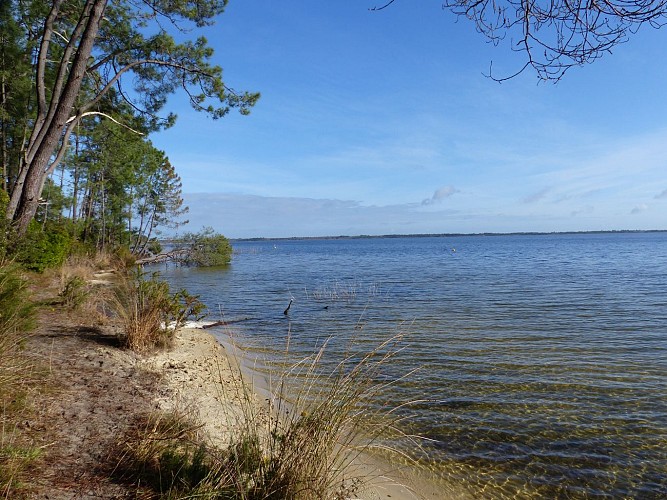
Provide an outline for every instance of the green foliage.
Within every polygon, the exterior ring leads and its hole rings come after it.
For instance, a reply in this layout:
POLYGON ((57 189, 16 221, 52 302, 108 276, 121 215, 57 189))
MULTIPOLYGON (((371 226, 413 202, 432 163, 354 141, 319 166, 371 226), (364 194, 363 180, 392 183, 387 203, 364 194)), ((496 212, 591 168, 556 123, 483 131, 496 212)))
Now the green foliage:
POLYGON ((74 243, 75 239, 63 224, 46 224, 44 227, 36 221, 32 221, 26 234, 17 244, 15 252, 16 260, 27 269, 42 273, 45 269, 56 267, 62 264, 68 255, 74 243))
MULTIPOLYGON (((14 13, 18 7, 16 0, 1 0, 0 5, 0 84, 2 88, 2 96, 0 100, 0 119, 1 139, 5 141, 3 145, 2 166, 0 184, 0 189, 8 190, 9 182, 16 177, 16 170, 21 161, 24 129, 29 123, 31 116, 30 105, 33 86, 32 77, 33 73, 28 55, 34 47, 33 41, 23 33, 24 25, 24 20, 17 19, 14 13)), ((6 210, 6 204, 0 213, 4 217, 6 210)))
POLYGON ((114 265, 121 269, 131 269, 135 264, 136 258, 131 252, 127 246, 120 245, 114 248, 112 253, 113 257, 114 265))
POLYGON ((146 248, 148 252, 154 255, 156 255, 162 252, 163 248, 160 242, 160 241, 155 238, 151 238, 153 239, 149 240, 146 248))
POLYGON ((125 177, 137 170, 144 153, 150 163, 167 163, 145 138, 148 133, 173 125, 176 115, 163 112, 169 96, 181 89, 192 107, 217 119, 235 109, 247 115, 260 94, 235 90, 224 82, 222 68, 212 63, 213 51, 205 38, 197 35, 197 29, 212 25, 227 4, 226 0, 159 0, 147 2, 94 0, 49 2, 4 0, 0 3, 0 77, 3 93, 0 109, 0 122, 3 156, 2 189, 14 189, 9 213, 19 234, 24 235, 38 208, 40 196, 47 193, 53 202, 53 213, 62 216, 56 204, 70 201, 50 192, 48 177, 63 160, 73 166, 70 218, 89 218, 94 210, 102 221, 85 234, 103 232, 100 244, 108 243, 106 232, 113 232, 113 243, 119 243, 118 233, 123 232, 128 245, 134 230, 129 212, 145 209, 147 240, 158 218, 164 224, 171 220, 168 207, 181 197, 158 192, 166 185, 180 188, 180 180, 166 164, 154 194, 150 192, 150 184, 143 184, 144 193, 135 192, 125 177), (121 147, 106 147, 104 134, 114 128, 121 137, 112 139, 121 147), (104 149, 121 158, 112 167, 96 160, 105 156, 104 149), (75 154, 65 159, 70 138, 74 138, 75 154), (92 166, 87 179, 80 169, 92 166), (124 186, 124 194, 113 189, 120 184, 124 186), (44 153, 30 156, 28 151, 44 153))
POLYGON ((220 266, 229 264, 232 256, 232 248, 227 238, 220 234, 214 232, 213 228, 207 227, 198 233, 188 233, 179 241, 178 246, 184 248, 185 252, 184 263, 197 266, 204 267, 220 266))
POLYGON ((68 308, 74 310, 78 308, 85 303, 90 294, 86 280, 79 276, 75 275, 68 279, 59 295, 62 299, 64 305, 68 308))
POLYGON ((34 307, 29 299, 30 294, 27 283, 20 274, 19 268, 14 265, 0 265, 0 356, 2 355, 3 347, 7 347, 3 342, 4 339, 13 338, 15 335, 27 332, 34 327, 34 307))
POLYGON ((48 178, 45 183, 42 193, 42 199, 46 201, 37 208, 36 220, 42 222, 46 220, 55 223, 59 223, 63 218, 63 210, 69 206, 70 201, 60 186, 54 183, 52 179, 48 178))
MULTIPOLYGON (((11 495, 16 494, 26 486, 21 480, 24 474, 42 456, 42 450, 37 447, 33 447, 18 445, 13 443, 16 436, 13 434, 6 436, 2 435, 2 441, 0 444, 0 490, 5 498, 16 498, 11 495), (8 441, 5 445, 4 441, 8 441)), ((27 498, 20 494, 17 498, 27 498)), ((7 432, 4 428, 1 432, 7 432)))
POLYGON ((8 247, 10 240, 10 225, 4 214, 5 214, 7 206, 9 202, 9 197, 6 191, 0 189, 0 263, 3 261, 7 253, 8 247))
POLYGON ((78 154, 67 157, 64 167, 70 170, 72 181, 68 199, 71 203, 71 213, 84 224, 83 238, 101 248, 117 245, 127 245, 136 256, 145 254, 151 241, 165 227, 175 228, 184 222, 181 218, 188 210, 183 205, 180 178, 164 153, 156 148, 144 137, 108 121, 98 121, 88 120, 84 126, 77 128, 76 139, 78 154))

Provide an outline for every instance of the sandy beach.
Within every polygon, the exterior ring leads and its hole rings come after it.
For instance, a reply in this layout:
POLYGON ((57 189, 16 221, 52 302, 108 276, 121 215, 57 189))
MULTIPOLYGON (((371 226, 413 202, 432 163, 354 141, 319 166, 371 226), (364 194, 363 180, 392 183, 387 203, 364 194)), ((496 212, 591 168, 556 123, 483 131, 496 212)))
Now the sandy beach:
MULTIPOLYGON (((176 332, 173 349, 153 355, 140 362, 146 369, 161 373, 163 384, 156 403, 161 410, 180 410, 194 418, 201 426, 202 437, 213 445, 223 447, 242 423, 250 402, 255 417, 265 418, 268 414, 265 382, 259 380, 243 364, 243 350, 230 343, 223 346, 214 335, 203 329, 195 328, 183 328, 176 332)), ((361 486, 353 498, 407 500, 423 499, 468 498, 464 491, 457 492, 414 468, 393 464, 374 456, 365 454, 355 459, 349 474, 360 480, 361 486)))
MULTIPOLYGON (((270 384, 253 369, 253 362, 233 340, 233 336, 218 338, 202 328, 182 328, 175 333, 172 348, 148 354, 138 354, 121 347, 118 338, 118 326, 113 324, 91 325, 91 319, 75 313, 69 314, 58 308, 46 308, 41 311, 38 330, 30 337, 26 350, 29 357, 47 372, 49 389, 40 395, 34 412, 20 425, 25 437, 31 445, 43 451, 38 470, 30 478, 27 497, 53 500, 137 498, 134 486, 117 480, 112 472, 117 463, 111 451, 149 415, 174 410, 196 424, 199 441, 224 449, 249 416, 261 424, 269 419, 270 384)), ((344 473, 347 479, 355 479, 358 486, 347 498, 396 500, 469 498, 461 488, 439 482, 428 473, 369 454, 361 454, 344 473)))

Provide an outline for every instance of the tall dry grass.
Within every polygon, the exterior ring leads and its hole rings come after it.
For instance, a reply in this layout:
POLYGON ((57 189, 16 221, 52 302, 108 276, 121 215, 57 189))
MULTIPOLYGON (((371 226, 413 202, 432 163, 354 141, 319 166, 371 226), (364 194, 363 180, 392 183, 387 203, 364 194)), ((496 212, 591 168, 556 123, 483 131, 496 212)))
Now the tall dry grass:
POLYGON ((368 351, 350 353, 336 363, 324 362, 328 354, 326 342, 316 353, 293 364, 277 378, 270 402, 272 409, 268 429, 262 428, 262 419, 248 418, 247 439, 259 441, 265 456, 254 483, 263 484, 266 491, 277 492, 287 498, 346 498, 364 481, 355 470, 361 456, 379 448, 391 453, 402 453, 386 443, 410 440, 413 447, 419 447, 419 439, 400 432, 400 416, 395 412, 408 403, 398 404, 391 388, 396 381, 385 373, 392 359, 401 352, 403 337, 399 335, 386 340, 368 351))
POLYGON ((389 446, 388 442, 411 440, 412 446, 420 447, 419 439, 401 434, 398 406, 392 394, 392 383, 385 375, 385 368, 400 351, 401 337, 394 337, 362 355, 350 355, 336 363, 333 369, 323 362, 327 354, 326 345, 311 356, 300 360, 275 376, 267 406, 258 405, 257 395, 247 382, 231 385, 220 383, 219 388, 223 400, 241 401, 241 414, 234 411, 220 419, 233 428, 223 446, 214 447, 196 437, 197 422, 174 415, 148 418, 146 424, 121 444, 117 472, 126 480, 131 477, 137 484, 150 485, 156 495, 208 498, 275 499, 341 499, 353 497, 364 485, 366 471, 359 468, 362 456, 377 448, 401 454, 389 446))
POLYGON ((0 265, 0 414, 2 424, 0 428, 0 497, 10 498, 21 488, 24 472, 39 454, 39 450, 23 442, 19 428, 19 424, 29 408, 28 402, 31 384, 34 377, 34 367, 30 360, 24 356, 22 350, 30 331, 35 325, 35 309, 32 302, 27 280, 23 277, 19 268, 11 264, 0 265))
POLYGON ((168 346, 171 342, 174 330, 167 327, 171 305, 168 284, 140 271, 136 271, 121 278, 114 289, 111 301, 111 305, 122 325, 121 341, 128 348, 137 352, 146 352, 158 347, 168 346))
POLYGON ((121 341, 128 348, 137 352, 144 353, 156 348, 170 346, 175 332, 188 318, 193 317, 199 320, 206 306, 197 298, 183 289, 176 292, 171 292, 169 285, 155 274, 149 274, 139 269, 123 275, 114 287, 110 303, 113 310, 122 323, 121 341))

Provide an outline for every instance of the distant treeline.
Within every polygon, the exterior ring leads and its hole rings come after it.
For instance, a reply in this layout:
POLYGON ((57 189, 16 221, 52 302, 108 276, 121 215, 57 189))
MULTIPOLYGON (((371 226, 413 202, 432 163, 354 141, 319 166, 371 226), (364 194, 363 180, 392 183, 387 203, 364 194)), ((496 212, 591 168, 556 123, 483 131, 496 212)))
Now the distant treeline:
MULTIPOLYGON (((366 235, 313 236, 275 237, 231 238, 229 242, 249 242, 272 241, 322 240, 372 239, 409 238, 435 238, 482 236, 532 236, 555 235, 574 235, 597 234, 652 233, 662 233, 667 232, 667 229, 655 229, 651 230, 606 230, 572 231, 536 232, 493 232, 471 233, 427 233, 405 234, 366 235)), ((169 244, 179 240, 174 239, 161 239, 162 244, 169 244)))

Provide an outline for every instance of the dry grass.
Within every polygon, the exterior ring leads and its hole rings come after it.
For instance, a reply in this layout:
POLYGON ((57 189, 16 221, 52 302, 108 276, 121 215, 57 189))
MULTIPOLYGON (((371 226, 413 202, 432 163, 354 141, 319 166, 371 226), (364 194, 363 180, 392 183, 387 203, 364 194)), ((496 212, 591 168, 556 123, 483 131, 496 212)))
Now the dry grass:
POLYGON ((191 418, 177 412, 146 415, 139 419, 125 437, 111 452, 111 462, 116 464, 115 468, 111 471, 111 475, 121 481, 135 484, 144 490, 142 497, 150 498, 166 495, 176 498, 187 492, 191 493, 204 487, 212 474, 213 464, 203 445, 198 442, 196 430, 197 426, 193 424, 191 418))
POLYGON ((395 337, 362 356, 350 356, 336 364, 334 370, 326 369, 322 361, 326 353, 326 345, 313 355, 292 365, 275 379, 269 409, 258 407, 253 388, 244 382, 229 386, 221 383, 219 389, 224 400, 241 400, 243 413, 220 416, 235 427, 228 442, 219 448, 212 447, 197 438, 197 424, 176 414, 151 417, 121 444, 116 475, 150 487, 155 495, 174 497, 266 499, 342 499, 352 497, 364 482, 355 467, 358 457, 376 447, 385 448, 386 439, 413 439, 397 431, 399 419, 395 414, 397 407, 391 400, 391 383, 384 381, 383 368, 400 349, 400 338, 395 337))
POLYGON ((111 290, 108 280, 110 276, 114 277, 118 274, 114 268, 105 267, 109 263, 108 256, 102 253, 102 257, 78 255, 70 256, 62 266, 56 269, 50 269, 41 275, 31 275, 31 282, 42 291, 56 287, 58 291, 58 298, 53 298, 51 294, 42 300, 42 304, 51 306, 55 305, 64 306, 67 311, 87 320, 91 324, 103 325, 108 323, 110 314, 111 290), (104 278, 100 280, 100 274, 104 278))
POLYGON ((153 277, 147 278, 142 272, 136 272, 121 278, 114 290, 111 300, 111 306, 122 323, 123 333, 121 340, 126 347, 137 352, 147 352, 157 347, 164 347, 170 345, 173 335, 173 331, 166 328, 173 303, 170 296, 168 284, 153 277))
POLYGON ((353 302, 360 298, 366 300, 368 300, 376 296, 380 293, 379 287, 376 283, 366 284, 355 280, 344 282, 336 280, 330 285, 322 285, 312 291, 304 290, 306 298, 311 298, 317 301, 338 302, 353 302))
POLYGON ((355 464, 360 456, 377 447, 391 452, 396 451, 383 444, 389 441, 414 439, 399 432, 399 417, 394 414, 397 408, 391 389, 392 384, 384 373, 392 358, 399 353, 402 340, 400 335, 387 340, 364 354, 350 354, 330 368, 323 361, 328 352, 326 343, 313 355, 294 364, 279 377, 271 403, 274 415, 267 433, 260 430, 249 430, 265 438, 262 447, 266 452, 268 468, 263 475, 269 480, 267 490, 281 492, 290 498, 346 498, 363 482, 354 472, 355 464))
POLYGON ((29 400, 30 390, 35 378, 34 366, 23 354, 22 350, 28 335, 34 324, 34 308, 30 299, 28 284, 17 267, 3 264, 0 268, 0 413, 2 417, 2 426, 0 430, 0 495, 6 498, 13 497, 22 486, 22 482, 29 466, 40 453, 23 441, 19 428, 19 424, 30 410, 29 400))

